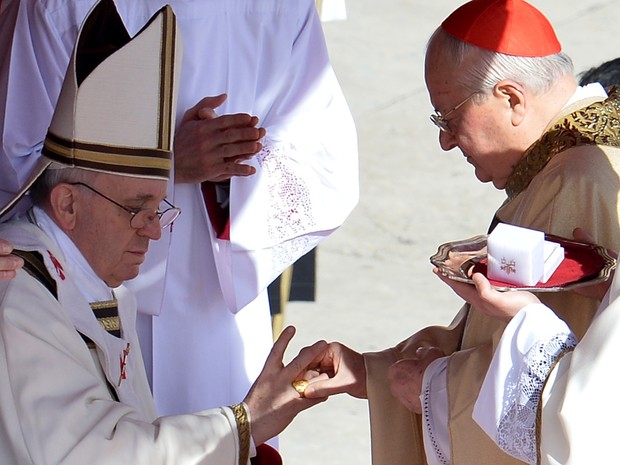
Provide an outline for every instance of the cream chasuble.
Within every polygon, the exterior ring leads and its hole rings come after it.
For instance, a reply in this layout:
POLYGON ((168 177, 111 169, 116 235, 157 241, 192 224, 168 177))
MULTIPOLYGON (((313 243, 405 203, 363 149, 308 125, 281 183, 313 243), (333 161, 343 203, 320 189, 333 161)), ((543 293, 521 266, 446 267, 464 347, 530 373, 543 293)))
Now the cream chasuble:
MULTIPOLYGON (((507 186, 508 199, 496 213, 497 218, 501 221, 570 238, 575 227, 582 227, 591 232, 597 243, 614 250, 620 250, 620 148, 619 125, 612 122, 620 120, 618 96, 616 92, 603 102, 600 97, 580 100, 567 107, 538 142, 532 146, 516 169, 507 186)), ((466 305, 449 328, 432 327, 422 330, 392 349, 379 353, 365 355, 367 368, 374 465, 425 464, 419 420, 392 397, 387 386, 386 369, 398 359, 415 357, 415 350, 421 345, 432 345, 442 348, 449 356, 447 366, 449 409, 448 429, 451 440, 451 456, 453 465, 506 465, 524 463, 502 452, 473 420, 472 412, 490 362, 505 325, 488 318, 466 305)), ((571 293, 541 294, 541 299, 566 321, 578 338, 584 335, 599 303, 571 293)))

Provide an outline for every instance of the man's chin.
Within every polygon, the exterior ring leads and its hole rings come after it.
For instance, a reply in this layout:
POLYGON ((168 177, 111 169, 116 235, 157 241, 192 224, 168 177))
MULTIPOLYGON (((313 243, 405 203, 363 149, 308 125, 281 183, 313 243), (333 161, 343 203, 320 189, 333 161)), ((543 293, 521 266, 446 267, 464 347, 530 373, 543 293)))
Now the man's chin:
POLYGON ((115 288, 123 284, 123 283, 133 279, 138 276, 139 272, 140 264, 128 266, 123 270, 123 273, 118 275, 111 279, 107 282, 108 286, 115 288))
POLYGON ((506 185, 507 180, 501 179, 503 180, 493 180, 493 184, 496 189, 500 190, 504 190, 506 185))
POLYGON ((483 183, 487 183, 492 182, 492 178, 488 175, 486 173, 482 173, 480 170, 476 169, 475 170, 475 175, 478 180, 483 183))

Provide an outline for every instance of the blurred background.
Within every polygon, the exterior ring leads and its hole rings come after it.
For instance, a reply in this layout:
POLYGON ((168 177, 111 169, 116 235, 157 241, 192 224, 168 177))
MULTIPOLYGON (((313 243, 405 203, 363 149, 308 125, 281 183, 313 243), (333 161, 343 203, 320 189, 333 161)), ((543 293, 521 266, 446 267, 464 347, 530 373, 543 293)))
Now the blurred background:
MULTIPOLYGON (((359 204, 343 227, 319 246, 316 255, 316 300, 312 302, 293 301, 287 304, 284 324, 296 325, 297 333, 287 353, 289 359, 302 347, 321 339, 339 341, 361 352, 380 350, 392 346, 419 329, 431 324, 448 324, 461 306, 460 300, 433 275, 429 258, 442 243, 485 233, 493 213, 503 200, 504 194, 489 184, 480 183, 458 150, 443 153, 438 144, 438 131, 428 119, 432 110, 423 81, 423 58, 427 39, 442 20, 461 4, 461 0, 420 1, 410 0, 346 0, 346 20, 324 22, 324 29, 332 61, 356 122, 359 140, 361 197, 359 204)), ((369 465, 371 461, 367 401, 337 395, 298 416, 279 439, 285 465, 369 465)), ((616 32, 620 21, 620 4, 615 0, 531 0, 553 23, 565 50, 573 59, 577 73, 620 55, 620 41, 616 32)))

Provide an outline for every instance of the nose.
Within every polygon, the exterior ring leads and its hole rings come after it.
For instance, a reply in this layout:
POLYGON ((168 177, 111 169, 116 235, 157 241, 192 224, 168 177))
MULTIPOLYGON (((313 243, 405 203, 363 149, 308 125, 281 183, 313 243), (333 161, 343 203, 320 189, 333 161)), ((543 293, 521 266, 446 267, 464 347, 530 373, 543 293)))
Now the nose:
POLYGON ((456 139, 454 134, 448 131, 439 131, 439 143, 442 150, 447 151, 451 150, 457 146, 456 139))
POLYGON ((137 229, 137 233, 142 236, 147 237, 152 240, 158 240, 162 237, 162 232, 161 225, 159 217, 156 216, 154 220, 149 223, 144 227, 138 230, 137 229))

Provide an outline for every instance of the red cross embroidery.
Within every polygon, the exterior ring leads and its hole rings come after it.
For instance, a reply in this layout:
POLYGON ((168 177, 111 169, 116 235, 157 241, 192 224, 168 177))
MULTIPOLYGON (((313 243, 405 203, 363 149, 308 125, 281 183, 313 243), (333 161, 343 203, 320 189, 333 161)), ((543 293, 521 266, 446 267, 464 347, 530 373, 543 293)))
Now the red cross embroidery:
POLYGON ((55 268, 57 273, 61 279, 61 280, 65 280, 65 276, 63 267, 53 254, 48 250, 49 251, 47 251, 52 262, 55 268))
POLYGON ((121 355, 120 358, 120 375, 119 379, 118 386, 120 386, 122 382, 122 380, 126 379, 127 358, 130 352, 130 343, 127 343, 127 347, 123 350, 121 355))

